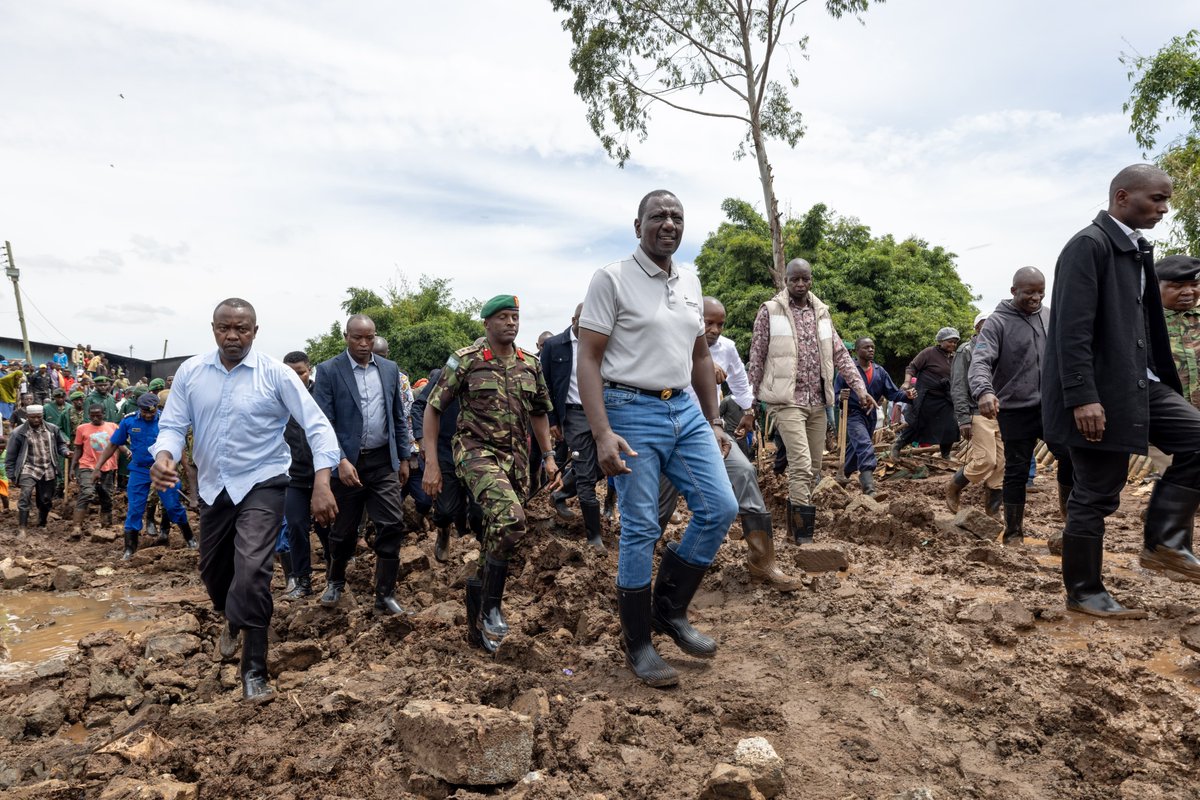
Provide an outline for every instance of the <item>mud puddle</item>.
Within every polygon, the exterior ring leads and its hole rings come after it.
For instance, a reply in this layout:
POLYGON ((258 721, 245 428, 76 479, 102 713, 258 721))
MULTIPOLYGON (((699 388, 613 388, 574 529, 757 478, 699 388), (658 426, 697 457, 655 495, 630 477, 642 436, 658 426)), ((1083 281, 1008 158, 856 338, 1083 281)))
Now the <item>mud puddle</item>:
POLYGON ((101 594, 94 597, 33 592, 0 596, 0 675, 12 670, 19 664, 31 664, 76 653, 76 644, 83 637, 98 630, 113 629, 120 633, 141 632, 151 623, 151 615, 133 608, 136 597, 101 594))

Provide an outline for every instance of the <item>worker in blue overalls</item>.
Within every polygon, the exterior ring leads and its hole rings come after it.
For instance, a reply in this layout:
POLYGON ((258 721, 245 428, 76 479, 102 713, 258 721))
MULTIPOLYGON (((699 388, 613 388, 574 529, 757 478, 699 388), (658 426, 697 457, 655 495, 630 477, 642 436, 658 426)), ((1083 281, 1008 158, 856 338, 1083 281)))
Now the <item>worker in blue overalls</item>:
MULTIPOLYGON (((129 560, 136 551, 151 486, 150 469, 155 460, 149 449, 158 437, 159 423, 159 397, 148 391, 137 399, 137 412, 124 417, 101 455, 107 460, 118 447, 126 445, 131 450, 127 491, 128 507, 125 523, 124 548, 123 560, 129 560)), ((178 526, 189 549, 196 549, 198 545, 192 531, 177 486, 157 493, 169 520, 178 526)), ((157 538, 159 544, 167 544, 166 526, 157 538)))

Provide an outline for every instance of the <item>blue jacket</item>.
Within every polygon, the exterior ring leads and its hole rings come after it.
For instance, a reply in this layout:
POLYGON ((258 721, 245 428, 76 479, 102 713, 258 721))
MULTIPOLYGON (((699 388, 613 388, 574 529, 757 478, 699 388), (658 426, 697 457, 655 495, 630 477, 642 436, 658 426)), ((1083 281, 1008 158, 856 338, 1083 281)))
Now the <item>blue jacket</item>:
POLYGON ((153 466, 154 457, 150 452, 150 448, 158 438, 160 412, 156 412, 154 419, 150 421, 142 419, 140 413, 136 412, 122 418, 116 430, 110 438, 110 443, 117 447, 128 443, 131 453, 130 469, 148 470, 153 466))
POLYGON ((563 426, 565 417, 567 400, 572 372, 575 367, 573 363, 573 350, 571 342, 571 331, 569 326, 565 331, 544 341, 540 357, 542 368, 553 405, 549 418, 550 425, 563 426))
MULTIPOLYGON (((318 365, 313 392, 314 399, 333 427, 343 455, 352 463, 356 463, 360 452, 364 421, 361 409, 358 387, 347 352, 343 351, 333 358, 318 365)), ((375 355, 374 360, 379 372, 383 391, 386 434, 393 469, 398 471, 401 459, 407 460, 411 454, 409 427, 404 411, 398 368, 395 362, 375 355)))
MULTIPOLYGON (((889 374, 881 364, 873 363, 873 372, 871 382, 867 382, 866 373, 856 361, 855 365, 862 378, 868 394, 877 401, 885 398, 893 402, 907 402, 907 397, 903 391, 897 388, 889 374)), ((873 409, 869 415, 863 413, 857 395, 852 390, 848 403, 848 411, 851 415, 858 414, 873 420, 878 413, 873 409)), ((840 374, 835 376, 834 386, 835 396, 848 386, 840 374)))

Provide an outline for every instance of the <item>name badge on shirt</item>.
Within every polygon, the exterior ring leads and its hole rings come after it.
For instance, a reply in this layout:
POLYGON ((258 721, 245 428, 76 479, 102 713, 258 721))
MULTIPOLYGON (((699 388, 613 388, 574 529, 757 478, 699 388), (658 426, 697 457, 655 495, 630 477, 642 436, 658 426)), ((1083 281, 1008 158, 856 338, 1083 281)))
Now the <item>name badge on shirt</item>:
POLYGON ((832 334, 833 332, 831 323, 829 319, 823 318, 818 321, 817 330, 819 338, 823 340, 832 338, 832 334))

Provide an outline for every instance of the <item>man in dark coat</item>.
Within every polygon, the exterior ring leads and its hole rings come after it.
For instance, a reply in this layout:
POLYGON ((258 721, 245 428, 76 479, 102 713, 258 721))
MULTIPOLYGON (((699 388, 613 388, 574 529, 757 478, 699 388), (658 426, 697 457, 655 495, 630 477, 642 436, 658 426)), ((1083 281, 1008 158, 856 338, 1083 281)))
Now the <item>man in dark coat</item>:
POLYGON ((1045 440, 1068 445, 1075 472, 1063 542, 1063 575, 1069 609, 1102 617, 1143 618, 1146 612, 1124 607, 1105 590, 1101 578, 1104 518, 1118 508, 1130 453, 1145 454, 1149 441, 1175 458, 1154 489, 1147 509, 1141 565, 1182 579, 1200 583, 1200 564, 1191 549, 1193 516, 1200 502, 1200 413, 1184 399, 1172 357, 1153 261, 1153 249, 1137 230, 1152 228, 1167 212, 1173 182, 1163 171, 1143 163, 1122 169, 1110 184, 1109 207, 1067 243, 1056 266, 1051 319, 1043 375, 1043 411, 1045 440))

